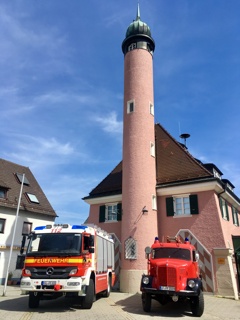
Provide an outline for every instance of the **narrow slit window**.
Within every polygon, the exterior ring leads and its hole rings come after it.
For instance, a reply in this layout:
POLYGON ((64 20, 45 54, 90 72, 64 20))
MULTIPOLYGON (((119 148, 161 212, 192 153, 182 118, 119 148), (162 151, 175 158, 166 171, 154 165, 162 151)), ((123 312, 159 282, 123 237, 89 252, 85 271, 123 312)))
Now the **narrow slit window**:
POLYGON ((127 113, 131 113, 134 112, 134 101, 128 101, 127 104, 127 113))
POLYGON ((150 110, 150 114, 153 115, 154 115, 154 106, 151 102, 150 104, 150 108, 149 106, 150 110))
POLYGON ((154 157, 155 157, 155 144, 152 142, 150 142, 150 155, 154 157))

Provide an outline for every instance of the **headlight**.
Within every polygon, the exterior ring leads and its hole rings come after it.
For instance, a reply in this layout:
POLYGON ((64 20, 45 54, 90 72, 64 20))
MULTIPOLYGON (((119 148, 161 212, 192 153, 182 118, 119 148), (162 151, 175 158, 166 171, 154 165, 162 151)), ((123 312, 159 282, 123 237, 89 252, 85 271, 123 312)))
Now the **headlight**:
POLYGON ((75 268, 71 270, 69 274, 69 275, 73 275, 77 273, 78 270, 79 269, 75 268))
POLYGON ((190 288, 194 288, 196 284, 194 280, 190 280, 188 281, 188 285, 190 288))
POLYGON ((142 281, 144 285, 145 283, 145 285, 149 284, 149 278, 147 277, 143 277, 142 281))

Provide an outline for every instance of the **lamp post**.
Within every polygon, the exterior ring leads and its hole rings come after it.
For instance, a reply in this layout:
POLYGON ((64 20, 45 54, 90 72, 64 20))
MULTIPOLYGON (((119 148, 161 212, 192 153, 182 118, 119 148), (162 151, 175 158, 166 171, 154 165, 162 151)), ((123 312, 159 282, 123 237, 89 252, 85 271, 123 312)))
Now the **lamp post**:
POLYGON ((10 249, 9 256, 8 264, 6 272, 4 288, 3 292, 3 296, 6 296, 6 288, 8 279, 8 275, 10 266, 11 259, 13 248, 14 241, 15 237, 17 222, 18 217, 19 213, 20 204, 22 195, 23 186, 25 175, 24 173, 22 176, 22 179, 20 191, 18 202, 17 210, 15 220, 13 233, 11 245, 10 249))

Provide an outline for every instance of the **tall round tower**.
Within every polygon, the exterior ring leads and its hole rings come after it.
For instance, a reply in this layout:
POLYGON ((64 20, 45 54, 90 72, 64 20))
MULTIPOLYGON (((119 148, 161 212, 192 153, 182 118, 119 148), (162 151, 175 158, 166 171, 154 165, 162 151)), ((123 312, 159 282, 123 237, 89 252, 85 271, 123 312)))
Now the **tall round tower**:
POLYGON ((140 11, 138 6, 136 19, 131 23, 126 32, 126 36, 122 44, 122 50, 124 54, 124 118, 123 141, 123 163, 122 198, 122 232, 121 236, 122 244, 122 251, 120 281, 120 290, 123 292, 130 292, 134 293, 139 291, 140 280, 143 271, 147 269, 147 263, 144 250, 146 246, 152 243, 153 239, 157 234, 156 185, 155 152, 154 109, 153 76, 153 54, 155 45, 149 26, 140 20, 140 11))

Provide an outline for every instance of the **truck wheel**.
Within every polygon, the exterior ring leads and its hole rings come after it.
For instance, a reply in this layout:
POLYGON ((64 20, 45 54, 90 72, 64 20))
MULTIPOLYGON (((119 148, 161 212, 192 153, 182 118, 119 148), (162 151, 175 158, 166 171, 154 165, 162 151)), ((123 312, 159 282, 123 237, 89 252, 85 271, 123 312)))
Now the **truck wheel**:
POLYGON ((110 276, 108 277, 107 290, 103 292, 103 297, 109 297, 110 296, 111 288, 111 277, 110 276))
POLYGON ((204 300, 203 293, 201 290, 199 296, 195 297, 193 297, 190 301, 192 314, 197 317, 201 317, 204 311, 204 300))
POLYGON ((39 307, 39 303, 40 299, 38 295, 35 296, 33 292, 30 292, 29 295, 29 308, 37 308, 39 307))
POLYGON ((86 296, 82 297, 82 300, 81 305, 82 309, 91 309, 94 299, 94 284, 93 279, 90 279, 89 284, 89 286, 87 288, 86 296))
POLYGON ((142 306, 144 311, 146 312, 150 312, 151 310, 151 295, 147 293, 142 293, 142 306))

